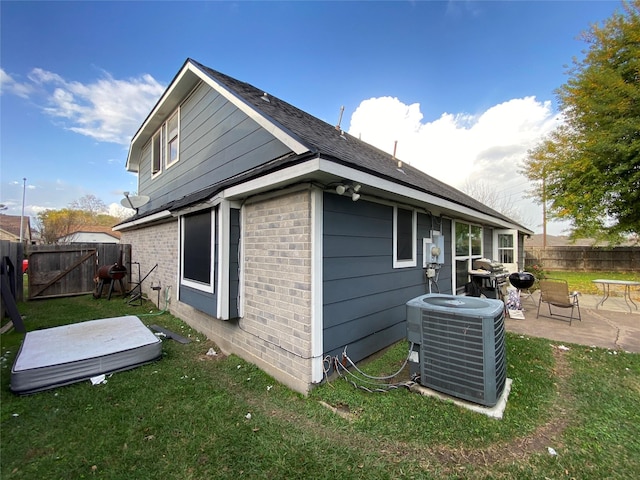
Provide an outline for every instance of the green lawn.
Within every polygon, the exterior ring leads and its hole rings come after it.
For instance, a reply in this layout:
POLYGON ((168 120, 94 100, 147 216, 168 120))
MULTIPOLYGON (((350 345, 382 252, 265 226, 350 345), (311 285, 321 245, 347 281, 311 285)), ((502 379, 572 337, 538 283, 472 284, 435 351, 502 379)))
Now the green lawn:
MULTIPOLYGON (((571 291, 578 291, 584 294, 602 294, 602 286, 592 282, 596 279, 608 279, 632 281, 640 281, 640 273, 636 272, 577 272, 555 271, 550 271, 545 273, 547 277, 552 278, 565 279, 568 283, 571 291)), ((631 290, 631 295, 633 299, 640 299, 640 288, 636 287, 631 290)), ((622 295, 622 289, 611 287, 611 295, 622 295)))
MULTIPOLYGON (((94 300, 91 296, 27 302, 19 305, 29 330, 122 314, 153 315, 140 317, 147 324, 155 323, 193 339, 188 346, 164 339, 162 360, 109 377, 107 384, 95 386, 84 382, 28 396, 16 396, 9 391, 10 369, 23 336, 13 331, 1 336, 0 477, 4 479, 43 479, 99 478, 108 479, 230 479, 249 478, 340 479, 542 478, 633 479, 640 470, 640 355, 571 345, 566 352, 543 340, 507 334, 508 377, 514 380, 504 419, 497 420, 401 388, 385 393, 369 393, 340 378, 315 388, 308 397, 293 392, 236 356, 206 356, 206 352, 215 345, 169 314, 157 315, 152 306, 130 307, 119 298, 94 300), (342 416, 323 406, 322 402, 340 410, 342 416), (558 453, 550 456, 549 446, 558 453)), ((400 342, 362 367, 370 374, 387 375, 398 370, 407 354, 407 342, 400 342)), ((355 384, 371 386, 358 379, 355 384)))

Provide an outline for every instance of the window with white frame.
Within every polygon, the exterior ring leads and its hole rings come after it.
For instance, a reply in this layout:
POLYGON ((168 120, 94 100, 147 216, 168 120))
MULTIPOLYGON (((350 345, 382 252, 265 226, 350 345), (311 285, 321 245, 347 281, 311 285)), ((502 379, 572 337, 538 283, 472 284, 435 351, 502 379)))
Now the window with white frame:
POLYGON ((510 234, 498 233, 497 236, 498 240, 497 245, 497 250, 498 254, 497 261, 504 264, 514 263, 515 256, 514 243, 514 235, 510 234))
POLYGON ((177 162, 179 157, 179 108, 169 119, 166 123, 166 149, 165 164, 167 168, 177 162))
POLYGON ((469 276, 468 272, 472 269, 474 259, 482 258, 483 246, 482 237, 483 231, 481 226, 471 224, 457 221, 454 224, 455 252, 456 278, 456 292, 461 293, 464 289, 465 285, 469 280, 469 276))
POLYGON ((213 293, 214 289, 215 270, 215 240, 216 236, 215 225, 215 209, 208 209, 185 215, 181 217, 181 284, 203 291, 213 293))
POLYGON ((413 267, 417 266, 416 243, 416 214, 415 210, 398 207, 394 207, 393 227, 394 268, 413 267))
POLYGON ((152 166, 151 170, 152 176, 159 174, 163 168, 168 168, 179 160, 179 129, 180 109, 177 109, 169 118, 166 122, 165 121, 153 136, 152 145, 152 166))

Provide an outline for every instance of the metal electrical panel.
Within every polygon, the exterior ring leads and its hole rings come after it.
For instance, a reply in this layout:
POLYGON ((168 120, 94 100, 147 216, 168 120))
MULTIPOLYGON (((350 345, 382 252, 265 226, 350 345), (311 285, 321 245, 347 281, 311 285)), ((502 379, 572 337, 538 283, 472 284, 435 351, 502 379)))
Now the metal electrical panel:
POLYGON ((423 268, 426 268, 430 265, 437 264, 441 265, 444 264, 444 239, 443 235, 436 231, 431 231, 431 238, 423 238, 423 268))

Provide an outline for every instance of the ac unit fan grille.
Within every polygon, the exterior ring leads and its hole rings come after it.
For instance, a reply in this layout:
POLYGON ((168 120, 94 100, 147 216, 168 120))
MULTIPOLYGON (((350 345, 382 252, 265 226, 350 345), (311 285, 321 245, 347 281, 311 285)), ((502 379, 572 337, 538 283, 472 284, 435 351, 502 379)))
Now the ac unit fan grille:
POLYGON ((494 318, 492 323, 495 349, 495 364, 486 365, 483 325, 483 318, 464 316, 442 312, 422 310, 421 359, 422 357, 421 383, 441 391, 472 400, 485 401, 486 376, 493 373, 486 370, 495 366, 496 384, 498 395, 502 392, 506 379, 506 366, 504 348, 504 315, 500 314, 494 318))

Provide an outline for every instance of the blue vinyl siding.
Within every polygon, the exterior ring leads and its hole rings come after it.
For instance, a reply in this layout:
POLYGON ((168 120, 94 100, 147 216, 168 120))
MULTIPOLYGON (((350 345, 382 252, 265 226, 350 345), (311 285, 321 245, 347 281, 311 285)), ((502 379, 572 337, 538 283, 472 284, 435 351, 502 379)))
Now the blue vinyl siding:
MULTIPOLYGON (((393 206, 363 201, 353 202, 350 198, 328 193, 324 194, 323 238, 323 349, 325 354, 338 355, 347 347, 348 354, 354 361, 358 361, 401 339, 406 337, 406 301, 425 293, 427 286, 422 263, 422 238, 430 236, 432 225, 432 216, 419 212, 417 222, 418 266, 410 268, 393 268, 393 206)), ((443 292, 451 283, 450 278, 440 277, 443 292)))
POLYGON ((140 213, 157 208, 166 203, 180 198, 289 153, 288 148, 223 97, 205 84, 200 84, 184 102, 180 109, 179 161, 151 179, 151 165, 152 151, 150 142, 143 148, 138 178, 139 182, 139 194, 151 197, 151 201, 140 209, 140 213))

